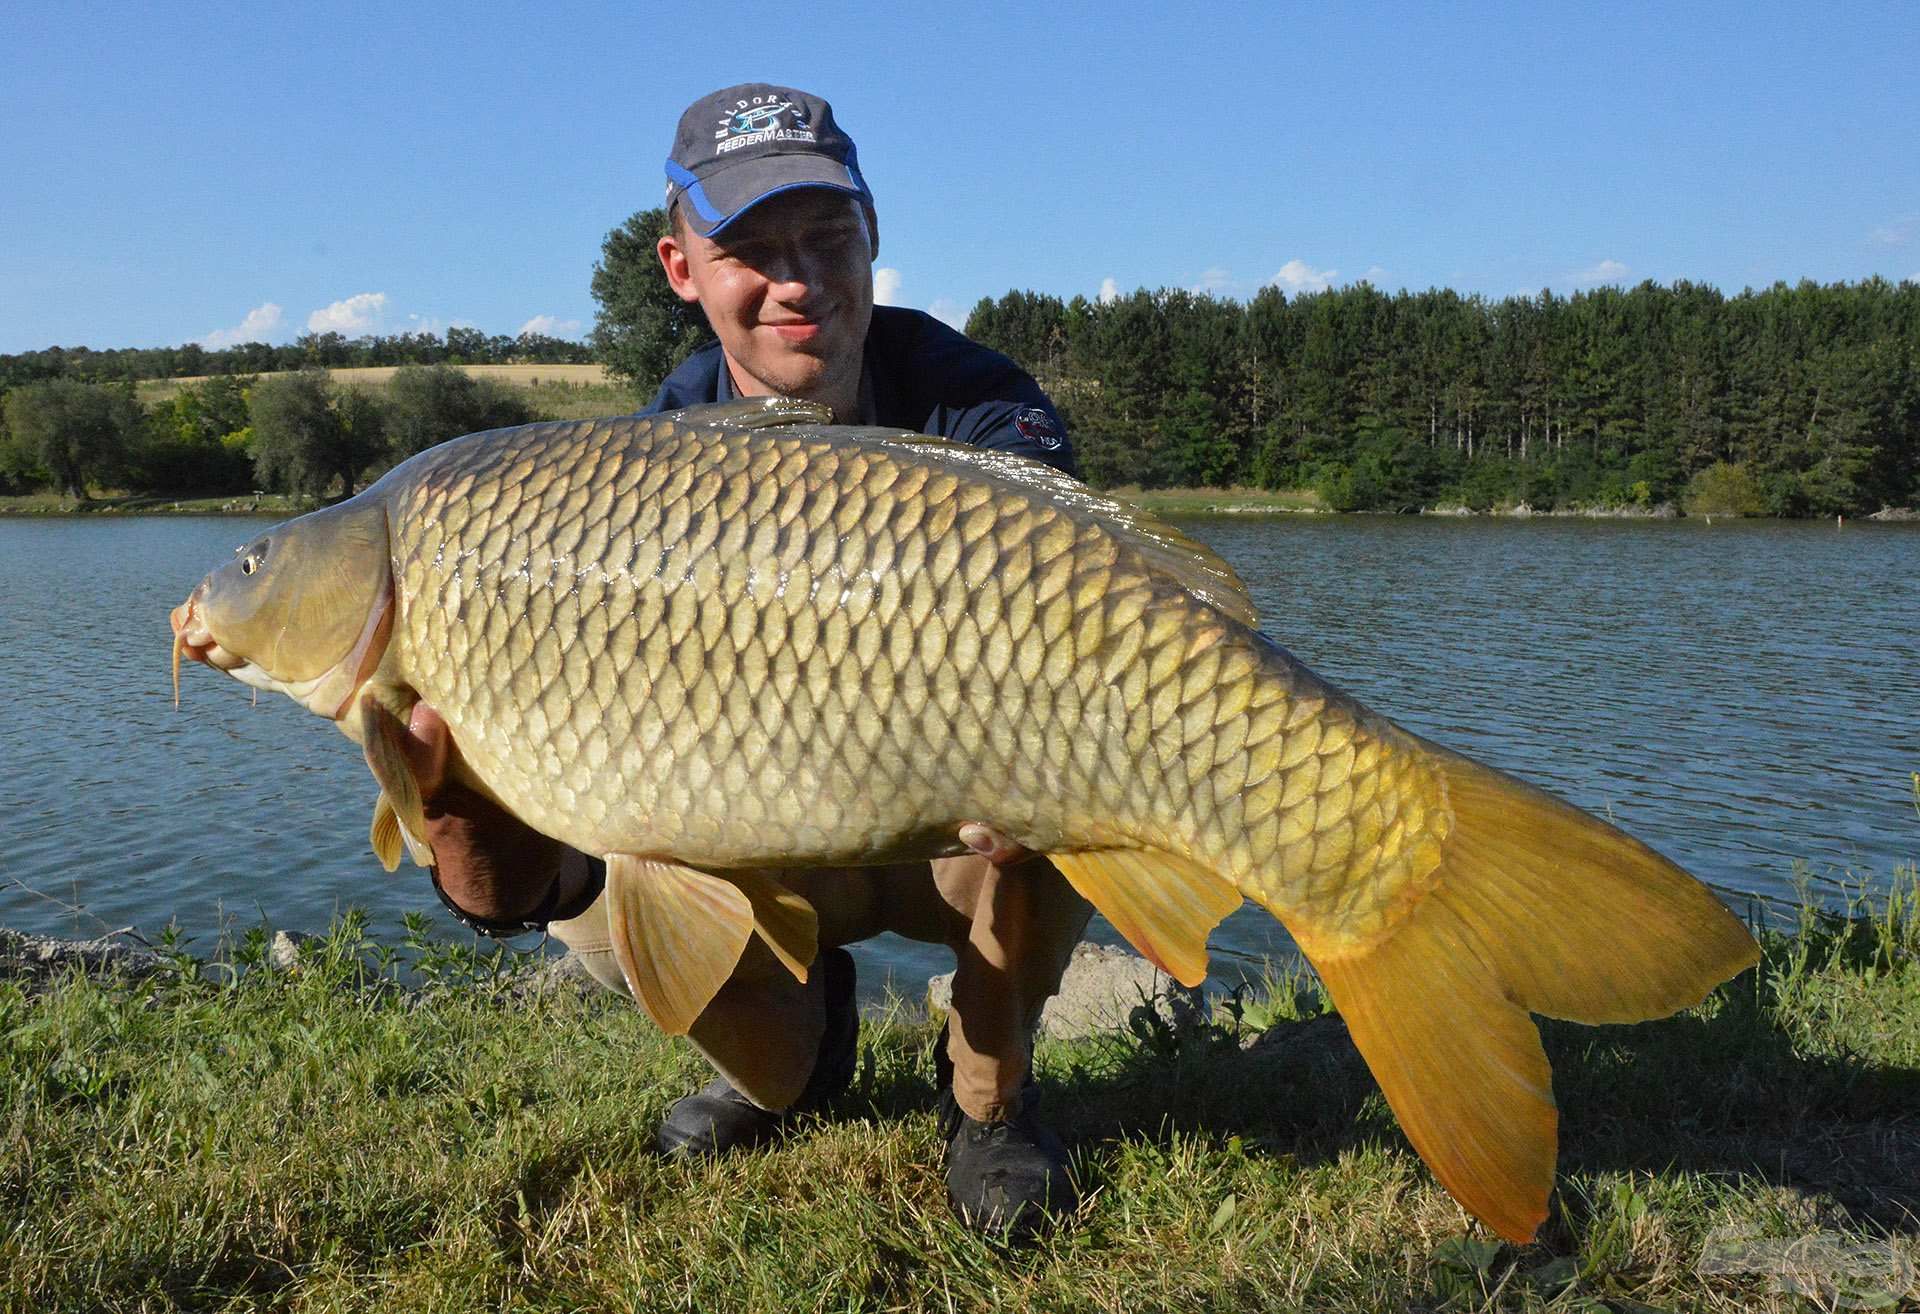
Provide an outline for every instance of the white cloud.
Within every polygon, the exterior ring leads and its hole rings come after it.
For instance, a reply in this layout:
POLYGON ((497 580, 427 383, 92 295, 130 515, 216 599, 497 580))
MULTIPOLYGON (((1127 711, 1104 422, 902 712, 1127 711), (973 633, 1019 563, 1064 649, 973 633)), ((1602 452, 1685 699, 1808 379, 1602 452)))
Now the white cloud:
POLYGON ((540 314, 529 319, 517 330, 516 337, 531 334, 557 338, 570 338, 578 336, 582 328, 582 321, 575 319, 561 320, 552 315, 540 314))
POLYGON ((1098 293, 1098 301, 1102 304, 1110 304, 1118 300, 1121 294, 1116 279, 1112 277, 1105 277, 1101 282, 1098 293))
POLYGON ((1629 266, 1617 260, 1607 258, 1586 269, 1578 271, 1568 276, 1568 281, 1578 285, 1588 286, 1623 283, 1630 270, 1629 266))
POLYGON ((1383 287, 1386 280, 1389 276, 1389 270, 1376 264, 1370 266, 1361 276, 1360 280, 1378 288, 1383 287))
POLYGON ((1331 287, 1339 272, 1334 269, 1316 270, 1306 261, 1296 258, 1286 262, 1270 281, 1272 285, 1296 293, 1324 291, 1331 287))
POLYGON ((876 304, 890 306, 897 305, 902 278, 900 271, 892 267, 878 267, 873 272, 874 300, 876 304))
POLYGON ((314 333, 337 332, 344 334, 362 334, 372 331, 383 314, 388 300, 386 292, 355 294, 309 314, 307 328, 314 333))
POLYGON ((1223 267, 1209 267, 1202 272, 1197 283, 1188 288, 1192 292, 1198 294, 1220 295, 1232 287, 1231 273, 1223 267))
POLYGON ((471 328, 478 327, 473 322, 462 318, 444 319, 437 316, 425 316, 415 313, 408 313, 404 331, 412 333, 423 333, 433 335, 442 335, 449 327, 471 328))
POLYGON ((204 336, 200 341, 203 346, 212 349, 222 348, 246 342, 264 341, 279 330, 283 315, 282 306, 268 301, 249 311, 238 326, 228 329, 217 329, 204 336))
POLYGON ((1904 245, 1913 240, 1916 234, 1920 234, 1920 213, 1910 213, 1894 219, 1871 230, 1869 239, 1878 245, 1893 246, 1904 245))
POLYGON ((941 296, 926 307, 927 313, 956 329, 964 330, 967 313, 956 300, 941 296))

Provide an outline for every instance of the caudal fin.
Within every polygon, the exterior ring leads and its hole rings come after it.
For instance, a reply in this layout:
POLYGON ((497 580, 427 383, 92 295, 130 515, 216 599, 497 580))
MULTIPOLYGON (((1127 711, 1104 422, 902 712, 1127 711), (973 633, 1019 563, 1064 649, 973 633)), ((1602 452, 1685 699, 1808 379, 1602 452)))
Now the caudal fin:
POLYGON ((1556 1117, 1548 1063, 1529 1012, 1589 1023, 1637 1021, 1665 1015, 1701 1001, 1717 984, 1758 960, 1758 948, 1741 922, 1686 872, 1623 832, 1513 778, 1431 745, 1421 746, 1433 755, 1453 818, 1434 882, 1403 920, 1384 936, 1359 948, 1306 928, 1293 927, 1410 1140, 1454 1198, 1503 1236, 1525 1242, 1545 1217, 1556 1156, 1556 1117))

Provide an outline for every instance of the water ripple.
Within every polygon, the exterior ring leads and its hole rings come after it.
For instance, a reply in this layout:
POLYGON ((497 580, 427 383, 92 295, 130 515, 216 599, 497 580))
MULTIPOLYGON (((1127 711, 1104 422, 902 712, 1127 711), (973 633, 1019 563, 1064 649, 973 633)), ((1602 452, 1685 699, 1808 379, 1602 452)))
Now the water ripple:
MULTIPOLYGON (((1615 820, 1719 887, 1790 898, 1796 859, 1828 879, 1850 869, 1882 874, 1920 854, 1907 774, 1920 765, 1920 530, 1897 526, 1631 524, 1293 517, 1192 519, 1185 528, 1218 548, 1250 584, 1268 631, 1319 672, 1417 731, 1524 776, 1615 820)), ((166 672, 168 607, 259 523, 240 518, 0 521, 0 656, 7 695, 1 702, 0 924, 64 935, 135 923, 151 932, 171 916, 206 942, 224 921, 317 928, 349 901, 370 908, 378 931, 395 934, 403 911, 437 906, 417 873, 386 880, 365 847, 373 787, 356 752, 325 724, 279 697, 251 706, 248 691, 195 668, 183 673, 185 711, 173 713, 166 672)), ((1266 915, 1243 909, 1215 937, 1223 971, 1288 952, 1289 942, 1266 915)), ((864 951, 870 987, 889 972, 904 990, 949 965, 944 954, 892 938, 864 951)))

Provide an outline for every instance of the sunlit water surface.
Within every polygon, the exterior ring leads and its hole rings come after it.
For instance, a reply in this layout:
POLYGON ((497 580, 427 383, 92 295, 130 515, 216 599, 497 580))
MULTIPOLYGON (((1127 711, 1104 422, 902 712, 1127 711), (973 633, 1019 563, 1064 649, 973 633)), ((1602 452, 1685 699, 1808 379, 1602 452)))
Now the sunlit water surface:
MULTIPOLYGON (((1614 820, 1723 890, 1791 900, 1797 861, 1822 882, 1856 872, 1878 879, 1920 854, 1910 778, 1920 761, 1920 528, 1863 524, 1529 521, 1222 515, 1183 522, 1243 573, 1271 634, 1320 673, 1416 731, 1536 781, 1614 820)), ((282 696, 262 697, 196 666, 185 671, 185 707, 176 715, 168 692, 166 611, 262 522, 241 518, 0 519, 0 750, 0 924, 48 934, 89 935, 133 924, 150 937, 171 918, 203 948, 251 924, 318 930, 349 903, 367 908, 376 935, 397 938, 403 912, 426 909, 454 937, 416 868, 385 876, 364 840, 374 788, 353 744, 282 696)), ((1290 950, 1276 922, 1248 906, 1215 933, 1216 981, 1226 985, 1290 950)), ((861 948, 863 992, 916 993, 927 974, 951 968, 945 952, 887 937, 861 948)))

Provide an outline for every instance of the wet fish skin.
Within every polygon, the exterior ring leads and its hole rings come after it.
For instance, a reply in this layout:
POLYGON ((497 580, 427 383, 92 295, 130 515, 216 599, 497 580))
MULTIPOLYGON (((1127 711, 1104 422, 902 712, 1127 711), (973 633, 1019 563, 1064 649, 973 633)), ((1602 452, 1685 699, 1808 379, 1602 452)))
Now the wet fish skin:
MULTIPOLYGON (((1511 1237, 1524 1238, 1544 1215, 1556 1133, 1549 1075, 1528 1010, 1595 1022, 1657 1016, 1696 1001, 1755 953, 1745 930, 1691 877, 1601 821, 1406 733, 1320 680, 1254 627, 1253 608, 1229 569, 1196 544, 1031 462, 913 436, 816 428, 803 406, 774 406, 535 426, 456 440, 399 466, 337 517, 359 529, 382 517, 391 560, 392 636, 357 693, 400 715, 418 697, 441 710, 474 782, 536 828, 592 854, 664 856, 699 869, 821 866, 948 853, 958 824, 978 818, 1045 854, 1146 953, 1189 982, 1204 974, 1206 932, 1245 895, 1280 916, 1321 972, 1408 1133, 1455 1196, 1511 1237)), ((342 636, 374 633, 374 617, 335 614, 365 588, 316 593, 330 649, 298 696, 363 739, 383 718, 327 712, 354 658, 342 636)), ((212 625, 228 580, 203 584, 175 629, 246 659, 263 640, 212 625)))
POLYGON ((1403 736, 1332 691, 1265 638, 1130 555, 1098 521, 976 473, 1005 463, 929 443, 786 427, 744 433, 668 418, 527 431, 456 451, 394 493, 400 646, 408 683, 447 717, 469 765, 529 823, 586 851, 667 853, 716 867, 866 861, 949 849, 960 821, 985 815, 1036 850, 1170 845, 1223 863, 1263 902, 1349 920, 1360 935, 1414 873, 1442 818, 1403 736), (1339 880, 1358 852, 1371 875, 1359 886, 1339 880))

